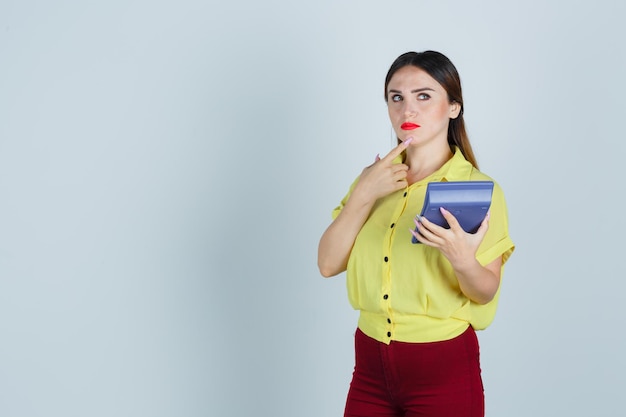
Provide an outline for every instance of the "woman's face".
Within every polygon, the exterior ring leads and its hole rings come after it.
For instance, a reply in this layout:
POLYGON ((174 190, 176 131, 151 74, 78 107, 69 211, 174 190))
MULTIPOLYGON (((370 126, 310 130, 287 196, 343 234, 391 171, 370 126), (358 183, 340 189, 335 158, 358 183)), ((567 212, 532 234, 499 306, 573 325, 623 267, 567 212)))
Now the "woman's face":
POLYGON ((425 71, 415 66, 405 66, 396 71, 390 80, 387 89, 387 103, 390 120, 398 138, 402 141, 409 137, 414 137, 411 146, 417 146, 435 141, 442 141, 447 144, 447 135, 449 120, 457 117, 460 110, 460 104, 449 102, 447 93, 443 87, 425 71))

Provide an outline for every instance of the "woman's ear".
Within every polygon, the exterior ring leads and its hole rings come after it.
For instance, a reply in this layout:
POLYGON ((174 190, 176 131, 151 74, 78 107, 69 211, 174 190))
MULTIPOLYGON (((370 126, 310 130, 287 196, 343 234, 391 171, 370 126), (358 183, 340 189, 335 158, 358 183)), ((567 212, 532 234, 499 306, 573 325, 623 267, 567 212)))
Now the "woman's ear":
POLYGON ((455 101, 451 103, 450 108, 450 119, 455 119, 459 116, 462 106, 457 102, 455 101))

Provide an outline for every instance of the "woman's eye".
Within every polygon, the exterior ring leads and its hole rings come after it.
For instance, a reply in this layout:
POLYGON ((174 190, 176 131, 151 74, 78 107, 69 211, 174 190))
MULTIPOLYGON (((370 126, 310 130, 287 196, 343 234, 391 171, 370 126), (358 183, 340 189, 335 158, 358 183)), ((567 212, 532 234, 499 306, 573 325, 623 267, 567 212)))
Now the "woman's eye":
POLYGON ((397 94, 393 95, 392 94, 391 100, 394 102, 398 102, 402 101, 402 96, 401 96, 397 94))
POLYGON ((427 100, 431 97, 427 94, 425 93, 421 93, 418 95, 418 99, 421 100, 427 100))

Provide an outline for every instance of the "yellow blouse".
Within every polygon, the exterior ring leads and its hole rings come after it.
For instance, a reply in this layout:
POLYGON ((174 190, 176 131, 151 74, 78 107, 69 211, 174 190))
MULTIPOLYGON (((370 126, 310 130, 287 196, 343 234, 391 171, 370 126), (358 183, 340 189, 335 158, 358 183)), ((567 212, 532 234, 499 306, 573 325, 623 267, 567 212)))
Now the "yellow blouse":
MULTIPOLYGON (((500 290, 491 302, 481 305, 472 302, 462 293, 452 267, 439 250, 422 244, 412 244, 409 230, 414 228, 414 218, 422 209, 427 183, 437 181, 493 180, 473 167, 457 148, 453 157, 436 172, 424 179, 377 201, 356 239, 347 265, 347 285, 349 301, 354 309, 360 310, 358 326, 368 336, 387 344, 392 340, 407 342, 431 342, 451 339, 461 334, 470 323, 476 330, 485 329, 494 319, 500 290)), ((515 248, 509 236, 506 203, 501 189, 495 181, 490 212, 489 229, 477 252, 476 258, 483 266, 502 256, 503 267, 515 248)), ((333 212, 333 219, 337 217, 357 182, 357 178, 340 204, 333 212)))

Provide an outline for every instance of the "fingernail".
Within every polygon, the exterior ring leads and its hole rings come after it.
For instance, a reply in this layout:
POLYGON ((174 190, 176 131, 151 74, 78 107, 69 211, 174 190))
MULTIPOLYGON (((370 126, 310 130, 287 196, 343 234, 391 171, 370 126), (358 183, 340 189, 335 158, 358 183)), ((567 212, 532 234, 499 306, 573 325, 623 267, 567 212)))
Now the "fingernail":
POLYGON ((407 146, 408 145, 413 141, 413 137, 411 137, 407 138, 404 142, 407 146))
POLYGON ((440 211, 443 213, 448 211, 443 207, 440 207, 440 211))

